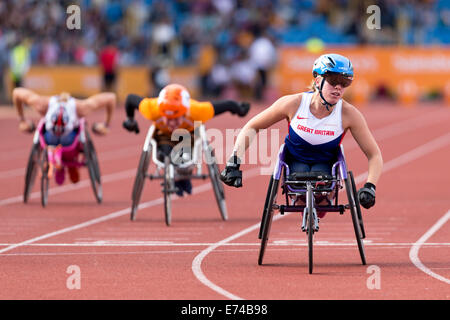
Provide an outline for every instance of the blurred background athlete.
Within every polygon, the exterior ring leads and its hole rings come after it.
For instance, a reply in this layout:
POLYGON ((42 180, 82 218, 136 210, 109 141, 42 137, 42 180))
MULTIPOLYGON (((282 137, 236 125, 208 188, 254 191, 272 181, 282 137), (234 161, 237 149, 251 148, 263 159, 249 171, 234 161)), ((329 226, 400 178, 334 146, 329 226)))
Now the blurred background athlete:
MULTIPOLYGON (((156 129, 154 137, 158 144, 158 156, 161 160, 165 155, 169 155, 173 148, 179 141, 171 141, 171 135, 175 129, 187 129, 193 136, 194 128, 194 122, 198 121, 203 123, 220 114, 227 112, 243 117, 249 112, 250 104, 246 102, 237 102, 232 100, 228 100, 212 102, 207 101, 201 102, 191 99, 189 92, 184 86, 177 84, 169 84, 161 90, 158 97, 150 98, 146 98, 133 94, 127 95, 125 106, 127 118, 123 123, 124 128, 131 132, 139 133, 138 123, 134 118, 136 108, 147 119, 154 122, 156 129)), ((190 180, 176 180, 177 194, 182 197, 184 191, 190 194, 192 191, 192 185, 190 180)))

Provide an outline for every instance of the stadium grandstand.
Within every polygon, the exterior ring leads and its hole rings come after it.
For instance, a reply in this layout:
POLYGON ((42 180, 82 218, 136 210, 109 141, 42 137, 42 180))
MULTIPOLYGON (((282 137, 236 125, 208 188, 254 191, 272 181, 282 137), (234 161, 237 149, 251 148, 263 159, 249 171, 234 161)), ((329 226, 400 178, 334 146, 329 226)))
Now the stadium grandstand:
MULTIPOLYGON (((195 74, 195 80, 189 80, 198 90, 198 95, 213 96, 222 94, 231 82, 241 89, 242 95, 250 90, 259 99, 267 86, 269 73, 284 56, 279 51, 285 47, 302 47, 317 55, 324 48, 361 48, 368 46, 447 47, 450 43, 450 0, 424 0, 420 1, 386 0, 202 0, 191 1, 185 0, 82 0, 78 1, 54 0, 2 0, 0 4, 0 70, 4 76, 2 91, 5 100, 11 85, 9 76, 14 49, 26 47, 27 59, 23 50, 18 52, 22 60, 28 59, 28 65, 53 67, 63 65, 94 67, 107 63, 100 52, 106 47, 117 49, 117 64, 121 67, 141 66, 142 77, 148 77, 147 94, 151 94, 171 79, 183 81, 183 77, 173 73, 174 68, 195 74), (68 17, 66 9, 75 2, 81 9, 81 28, 69 31, 65 24, 68 17), (376 4, 380 10, 381 30, 371 30, 365 25, 368 17, 367 7, 376 4)), ((30 76, 27 83, 30 87, 40 81, 30 76)), ((97 81, 90 80, 91 87, 101 88, 97 81)), ((448 64, 449 59, 446 55, 444 63, 448 64)), ((311 58, 304 64, 311 65, 311 58)), ((29 66, 22 66, 27 71, 29 66)))

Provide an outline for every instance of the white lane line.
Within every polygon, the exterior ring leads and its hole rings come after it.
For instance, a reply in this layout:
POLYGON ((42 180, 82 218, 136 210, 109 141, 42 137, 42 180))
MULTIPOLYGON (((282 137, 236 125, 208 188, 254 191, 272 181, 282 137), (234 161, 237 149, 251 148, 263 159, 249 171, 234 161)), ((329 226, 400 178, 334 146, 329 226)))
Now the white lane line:
MULTIPOLYGON (((80 189, 91 186, 90 180, 86 179, 82 180, 75 184, 70 184, 49 188, 49 196, 54 195, 62 193, 80 189)), ((130 169, 128 170, 122 171, 102 176, 101 178, 102 184, 116 181, 132 177, 136 174, 136 169, 130 169)), ((15 203, 23 202, 23 195, 20 195, 0 200, 0 206, 3 206, 15 203)), ((39 198, 41 194, 40 191, 36 191, 29 194, 29 200, 39 198)), ((35 178, 38 179, 38 177, 35 178)))
MULTIPOLYGON (((186 249, 178 250, 169 249, 165 250, 137 251, 128 251, 120 250, 122 251, 86 252, 41 252, 35 253, 31 252, 15 253, 6 253, 1 255, 0 257, 16 257, 21 256, 25 257, 44 256, 54 256, 77 255, 89 255, 93 256, 102 255, 131 255, 154 254, 164 254, 187 253, 198 253, 201 249, 186 249)), ((235 252, 258 252, 259 248, 250 248, 261 245, 258 242, 253 244, 243 244, 234 247, 251 247, 249 248, 224 248, 227 247, 233 247, 235 244, 226 244, 221 247, 224 249, 216 249, 215 252, 222 252, 226 253, 235 252)), ((286 251, 299 250, 299 248, 303 248, 307 249, 307 245, 306 243, 302 245, 271 246, 270 251, 286 251), (281 248, 286 247, 288 248, 281 248)), ((354 244, 342 245, 339 244, 333 245, 314 244, 316 248, 333 246, 333 250, 354 250, 354 244)), ((388 245, 384 245, 380 244, 376 249, 401 249, 410 248, 411 244, 398 245, 394 244, 388 245)), ((443 268, 435 268, 433 269, 445 270, 449 270, 450 268, 441 267, 443 268)), ((446 247, 444 246, 436 245, 435 247, 446 247)), ((201 246, 209 245, 207 242, 201 246)), ((365 243, 366 247, 371 245, 365 243)), ((199 246, 199 244, 194 246, 199 246)))
MULTIPOLYGON (((90 220, 82 223, 65 228, 49 233, 18 243, 9 246, 0 250, 0 254, 14 249, 18 247, 24 246, 42 240, 59 235, 86 227, 102 222, 116 218, 130 213, 130 208, 126 208, 95 219, 90 220)), ((152 200, 139 205, 138 209, 142 209, 153 206, 163 203, 163 197, 156 199, 152 200)))
MULTIPOLYGON (((100 162, 103 163, 107 161, 119 159, 138 155, 138 157, 142 147, 141 145, 139 146, 134 146, 121 149, 117 149, 110 151, 106 151, 100 154, 99 157, 100 162)), ((24 176, 26 167, 20 168, 7 170, 0 172, 0 179, 4 179, 9 178, 20 176, 24 176)))
MULTIPOLYGON (((204 274, 201 268, 202 262, 205 257, 211 252, 217 248, 223 245, 259 228, 260 224, 261 223, 257 223, 239 232, 208 247, 204 250, 199 253, 194 259, 192 263, 192 270, 197 279, 205 285, 220 294, 232 300, 245 300, 238 296, 233 294, 210 281, 204 274)), ((273 217, 274 221, 279 219, 284 216, 279 215, 273 217)), ((290 212, 284 214, 286 216, 292 213, 290 212)))
MULTIPOLYGON (((202 247, 215 245, 217 243, 199 242, 192 242, 180 243, 169 241, 108 241, 100 240, 93 242, 85 243, 81 242, 69 243, 31 243, 27 245, 21 245, 22 247, 26 246, 33 247, 173 247, 195 246, 202 247)), ((282 240, 270 243, 271 246, 287 246, 302 247, 308 245, 306 240, 293 240, 289 239, 285 241, 282 240)), ((375 243, 370 240, 364 240, 365 246, 388 247, 395 247, 399 246, 404 247, 411 247, 417 243, 387 243, 379 242, 375 243)), ((348 239, 347 242, 339 242, 319 241, 315 242, 315 245, 320 246, 354 246, 354 239, 348 239)), ((260 242, 248 243, 235 243, 225 243, 221 246, 260 246, 260 242)), ((449 247, 450 243, 424 243, 420 246, 433 247, 449 247)), ((15 245, 15 243, 0 243, 0 246, 8 246, 15 245)))
MULTIPOLYGON (((95 252, 95 255, 132 255, 155 254, 166 254, 189 253, 195 253, 199 251, 198 249, 196 250, 170 250, 148 251, 132 251, 126 252, 122 251, 114 252, 95 252)), ((19 257, 50 256, 65 256, 82 255, 80 256, 87 255, 93 255, 93 252, 56 252, 58 253, 50 252, 41 252, 39 253, 9 253, 0 255, 3 257, 16 257, 21 256, 19 257)))
POLYGON ((421 247, 427 244, 426 241, 442 227, 450 218, 450 209, 446 214, 439 219, 416 243, 414 243, 410 250, 409 255, 410 260, 412 261, 414 265, 422 271, 430 276, 448 284, 450 284, 450 280, 434 272, 428 268, 423 264, 419 258, 419 251, 421 247))
POLYGON ((444 121, 448 122, 449 112, 444 107, 438 111, 428 114, 423 117, 415 117, 411 118, 383 127, 375 129, 373 133, 377 141, 380 141, 385 139, 392 138, 392 136, 396 135, 410 131, 415 131, 419 128, 425 126, 438 123, 436 122, 444 121), (440 119, 436 119, 437 116, 440 119), (419 120, 419 123, 416 122, 419 120))
MULTIPOLYGON (((256 229, 260 226, 260 222, 247 228, 235 234, 208 247, 195 257, 192 263, 191 267, 195 276, 206 286, 220 294, 230 299, 236 299, 241 300, 243 299, 229 292, 210 281, 204 274, 201 269, 202 262, 207 255, 215 249, 220 246, 244 235, 256 229)), ((438 149, 450 144, 450 133, 434 139, 431 141, 399 156, 385 163, 383 167, 383 173, 387 172, 400 166, 405 163, 407 163, 438 149)), ((358 184, 365 180, 368 173, 366 172, 355 177, 355 183, 358 184)), ((291 213, 285 213, 284 216, 280 215, 274 216, 273 221, 286 216, 291 213)))
POLYGON ((399 166, 405 164, 418 158, 424 156, 424 155, 440 148, 444 147, 449 144, 450 140, 450 133, 441 136, 412 150, 403 154, 400 156, 390 161, 383 166, 383 172, 390 170, 399 166))
MULTIPOLYGON (((117 218, 126 214, 129 214, 131 209, 130 207, 123 209, 82 223, 65 228, 49 233, 18 243, 9 246, 0 250, 0 254, 14 249, 18 247, 24 246, 42 240, 49 238, 86 227, 106 221, 117 218)), ((138 206, 138 211, 146 208, 155 206, 163 203, 163 197, 161 197, 156 199, 143 203, 138 206)), ((201 193, 211 189, 211 182, 210 182, 194 187, 193 194, 201 193)), ((248 178, 258 175, 260 170, 259 167, 248 171, 248 178)), ((173 200, 177 200, 181 198, 173 198, 173 200)), ((132 171, 135 172, 135 169, 132 171)))
POLYGON ((2 179, 14 177, 20 176, 24 175, 25 172, 25 168, 18 168, 16 169, 12 169, 0 172, 0 179, 2 179))

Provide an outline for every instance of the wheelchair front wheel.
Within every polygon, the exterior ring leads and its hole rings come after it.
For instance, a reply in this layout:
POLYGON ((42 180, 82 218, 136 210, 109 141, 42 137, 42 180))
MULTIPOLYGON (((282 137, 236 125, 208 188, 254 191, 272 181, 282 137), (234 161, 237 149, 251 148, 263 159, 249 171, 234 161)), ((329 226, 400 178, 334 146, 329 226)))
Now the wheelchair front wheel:
POLYGON ((312 186, 309 182, 307 188, 307 205, 306 209, 307 219, 307 224, 308 246, 308 256, 309 274, 312 274, 313 268, 313 238, 315 230, 314 227, 314 206, 312 186))
POLYGON ((143 151, 140 158, 136 175, 133 187, 132 196, 132 203, 130 219, 134 221, 136 217, 137 208, 139 204, 141 197, 150 161, 150 150, 146 150, 148 151, 143 151))
POLYGON ((42 149, 39 143, 34 143, 31 150, 27 165, 25 179, 25 184, 23 198, 23 203, 27 203, 29 196, 34 184, 42 151, 42 149))

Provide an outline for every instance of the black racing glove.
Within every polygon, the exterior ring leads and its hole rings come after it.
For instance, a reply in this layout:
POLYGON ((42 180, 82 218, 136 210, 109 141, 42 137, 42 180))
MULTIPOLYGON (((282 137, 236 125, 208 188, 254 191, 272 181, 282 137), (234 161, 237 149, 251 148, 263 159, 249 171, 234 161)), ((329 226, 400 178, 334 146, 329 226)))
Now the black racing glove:
POLYGON ((221 173, 220 177, 222 181, 226 184, 237 188, 242 187, 242 171, 239 170, 241 160, 235 155, 228 160, 228 161, 225 168, 221 173))
POLYGON ((375 203, 375 192, 376 188, 374 184, 373 184, 369 182, 365 183, 364 187, 359 190, 358 193, 358 198, 360 203, 364 208, 368 209, 374 205, 375 203))
POLYGON ((139 129, 138 124, 136 120, 132 118, 127 118, 123 123, 123 127, 127 130, 131 132, 133 132, 133 131, 137 134, 139 133, 139 129))
POLYGON ((246 102, 241 102, 239 105, 239 109, 238 113, 239 117, 243 117, 246 116, 250 108, 250 103, 246 102))

